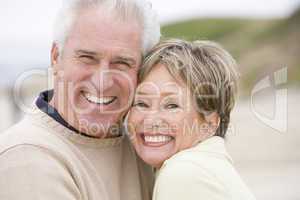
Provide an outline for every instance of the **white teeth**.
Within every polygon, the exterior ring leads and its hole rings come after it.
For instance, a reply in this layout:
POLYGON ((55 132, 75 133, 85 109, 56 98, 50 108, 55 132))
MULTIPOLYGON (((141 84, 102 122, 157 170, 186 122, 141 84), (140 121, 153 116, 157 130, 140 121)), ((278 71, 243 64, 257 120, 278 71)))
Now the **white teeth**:
POLYGON ((150 142, 154 143, 157 142, 155 143, 167 142, 171 140, 172 138, 171 136, 161 135, 148 135, 144 137, 145 141, 146 142, 150 142))
POLYGON ((115 99, 117 97, 103 97, 99 98, 88 93, 84 93, 85 98, 89 101, 93 103, 100 104, 108 104, 112 103, 115 99))

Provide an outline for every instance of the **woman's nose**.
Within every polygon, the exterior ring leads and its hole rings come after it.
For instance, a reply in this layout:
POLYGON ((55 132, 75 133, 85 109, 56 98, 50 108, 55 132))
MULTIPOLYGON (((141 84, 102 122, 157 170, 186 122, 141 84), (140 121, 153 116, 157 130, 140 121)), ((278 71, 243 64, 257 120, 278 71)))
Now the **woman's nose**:
POLYGON ((144 124, 146 125, 146 129, 151 130, 156 130, 156 131, 162 127, 163 127, 165 123, 166 124, 165 120, 162 119, 161 116, 154 114, 153 116, 153 113, 150 117, 150 115, 144 119, 144 124))

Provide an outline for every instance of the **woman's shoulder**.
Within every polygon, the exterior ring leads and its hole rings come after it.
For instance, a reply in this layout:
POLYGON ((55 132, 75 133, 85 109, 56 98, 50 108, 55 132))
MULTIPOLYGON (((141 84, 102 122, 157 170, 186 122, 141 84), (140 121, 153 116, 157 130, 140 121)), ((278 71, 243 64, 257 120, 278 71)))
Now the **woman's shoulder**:
POLYGON ((189 166, 187 167, 196 168, 198 170, 204 166, 217 166, 221 167, 222 165, 226 165, 230 166, 233 162, 231 157, 228 153, 226 149, 224 139, 220 137, 216 136, 214 136, 198 144, 191 148, 181 151, 177 153, 167 160, 165 161, 163 166, 167 166, 167 165, 171 166, 175 165, 175 166, 179 163, 184 163, 189 166))
MULTIPOLYGON (((222 168, 224 171, 224 165, 228 162, 222 148, 223 143, 221 138, 210 138, 209 141, 206 141, 197 145, 192 148, 179 152, 164 162, 157 175, 157 178, 155 186, 155 196, 163 196, 168 191, 176 191, 176 195, 175 200, 178 196, 182 196, 183 199, 185 195, 191 195, 190 199, 200 195, 204 198, 219 195, 223 198, 230 199, 230 195, 227 190, 222 180, 219 179, 217 168, 222 168)), ((163 199, 162 197, 157 199, 163 199)))
POLYGON ((178 156, 175 158, 169 159, 169 160, 165 162, 163 166, 160 169, 157 174, 157 180, 167 180, 171 182, 178 180, 183 181, 181 180, 186 179, 186 181, 188 181, 192 182, 197 179, 202 179, 202 181, 204 177, 208 178, 212 178, 214 177, 212 171, 205 166, 203 161, 201 160, 203 159, 191 159, 190 157, 184 156, 178 156))
POLYGON ((193 162, 193 160, 181 160, 184 159, 180 156, 166 164, 159 170, 156 181, 154 191, 154 200, 169 199, 177 200, 182 199, 231 199, 230 195, 227 190, 224 186, 214 175, 211 171, 206 169, 197 162, 193 162))
POLYGON ((205 180, 216 184, 223 187, 231 179, 235 177, 239 179, 239 176, 233 165, 233 161, 227 152, 225 146, 224 139, 219 137, 215 136, 197 145, 192 148, 179 152, 167 160, 165 161, 158 174, 158 178, 163 179, 176 181, 175 179, 179 180, 186 179, 187 182, 202 182, 205 180))
POLYGON ((165 161, 163 165, 160 169, 157 174, 157 180, 176 183, 178 181, 182 182, 183 181, 192 183, 201 181, 206 180, 210 180, 210 182, 218 182, 218 175, 222 169, 222 173, 229 170, 232 166, 225 156, 217 154, 210 152, 201 152, 190 149, 178 153, 173 156, 169 159, 165 161))
MULTIPOLYGON (((180 152, 165 161, 158 173, 155 188, 155 197, 167 195, 167 192, 175 191, 176 197, 180 196, 184 199, 184 195, 190 196, 192 200, 200 196, 204 198, 215 199, 254 199, 243 182, 232 164, 232 161, 230 157, 226 152, 224 142, 222 138, 214 137, 205 142, 201 143, 194 147, 180 152)), ((160 200, 165 198, 155 198, 160 200)))

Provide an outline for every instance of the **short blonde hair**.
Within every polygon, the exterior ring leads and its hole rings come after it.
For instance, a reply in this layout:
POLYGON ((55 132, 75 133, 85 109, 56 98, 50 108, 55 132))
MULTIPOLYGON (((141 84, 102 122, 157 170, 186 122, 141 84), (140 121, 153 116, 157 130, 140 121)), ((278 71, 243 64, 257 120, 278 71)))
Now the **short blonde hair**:
POLYGON ((215 135, 225 137, 226 131, 227 131, 230 119, 230 113, 234 105, 236 97, 238 74, 236 70, 236 63, 232 56, 217 43, 209 41, 196 41, 192 42, 176 39, 170 39, 161 42, 154 47, 147 56, 139 73, 139 82, 143 81, 155 65, 159 63, 165 65, 167 69, 174 78, 178 80, 178 78, 185 82, 194 96, 197 104, 197 110, 202 117, 208 114, 215 112, 220 116, 220 124, 215 135))

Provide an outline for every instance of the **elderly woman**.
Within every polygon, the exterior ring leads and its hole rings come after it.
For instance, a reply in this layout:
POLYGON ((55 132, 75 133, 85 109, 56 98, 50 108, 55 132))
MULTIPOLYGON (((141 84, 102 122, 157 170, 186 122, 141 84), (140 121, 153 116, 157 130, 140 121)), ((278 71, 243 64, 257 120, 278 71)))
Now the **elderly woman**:
POLYGON ((153 196, 153 200, 254 200, 254 197, 242 180, 232 164, 232 160, 225 148, 224 140, 230 119, 230 113, 234 105, 237 85, 237 73, 235 69, 235 62, 228 52, 215 43, 207 41, 200 41, 190 42, 179 40, 168 40, 158 44, 146 58, 139 77, 140 84, 137 90, 133 106, 128 116, 127 124, 131 140, 136 151, 143 160, 157 169, 157 176, 153 196))

